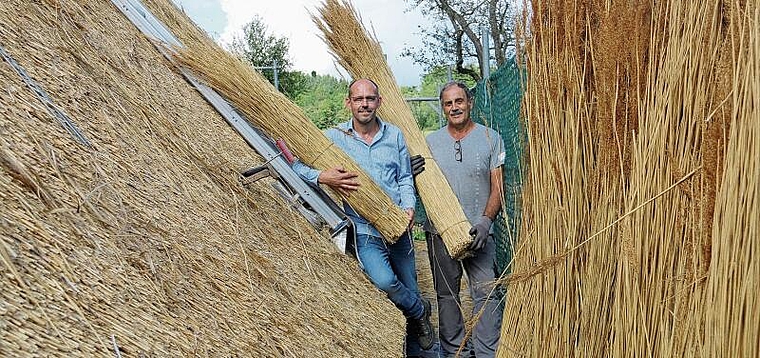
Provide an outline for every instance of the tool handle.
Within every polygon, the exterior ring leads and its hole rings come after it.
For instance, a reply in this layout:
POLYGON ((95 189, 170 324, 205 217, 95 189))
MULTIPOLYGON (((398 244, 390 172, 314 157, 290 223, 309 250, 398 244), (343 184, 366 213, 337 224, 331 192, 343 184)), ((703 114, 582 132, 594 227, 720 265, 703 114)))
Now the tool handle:
POLYGON ((266 165, 261 165, 263 166, 254 167, 250 168, 242 173, 241 174, 242 176, 247 178, 248 177, 252 176, 268 168, 267 167, 266 165))
POLYGON ((295 157, 294 156, 287 146, 284 140, 282 139, 278 139, 275 143, 276 145, 280 150, 283 154, 286 160, 291 164, 295 161, 295 157))

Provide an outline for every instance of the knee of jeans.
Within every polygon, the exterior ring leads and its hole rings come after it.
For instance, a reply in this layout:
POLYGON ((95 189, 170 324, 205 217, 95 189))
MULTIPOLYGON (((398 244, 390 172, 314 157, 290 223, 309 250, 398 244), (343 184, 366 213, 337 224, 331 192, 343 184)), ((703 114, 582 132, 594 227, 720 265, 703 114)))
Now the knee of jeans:
POLYGON ((483 304, 487 304, 490 306, 496 304, 504 306, 502 301, 503 295, 499 289, 490 289, 481 289, 471 292, 473 296, 471 297, 474 304, 479 305, 483 304))
POLYGON ((472 300, 476 302, 483 302, 488 299, 492 298, 495 294, 495 290, 492 291, 491 288, 484 284, 479 285, 473 285, 471 293, 473 294, 472 300))
POLYGON ((398 280, 394 276, 390 275, 379 275, 373 278, 373 283, 374 281, 376 287, 381 290, 388 293, 393 292, 398 288, 398 280))

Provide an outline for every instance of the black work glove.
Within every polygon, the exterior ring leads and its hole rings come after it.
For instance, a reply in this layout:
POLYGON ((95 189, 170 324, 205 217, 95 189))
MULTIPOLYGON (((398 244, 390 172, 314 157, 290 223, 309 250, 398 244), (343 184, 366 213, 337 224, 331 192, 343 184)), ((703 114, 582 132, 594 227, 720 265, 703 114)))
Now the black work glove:
POLYGON ((413 156, 410 158, 413 177, 415 177, 419 174, 424 171, 425 159, 425 158, 418 154, 418 155, 413 156))
POLYGON ((488 216, 483 215, 475 225, 470 229, 469 234, 473 236, 473 240, 469 247, 473 251, 477 251, 485 247, 488 238, 491 225, 492 221, 488 216))

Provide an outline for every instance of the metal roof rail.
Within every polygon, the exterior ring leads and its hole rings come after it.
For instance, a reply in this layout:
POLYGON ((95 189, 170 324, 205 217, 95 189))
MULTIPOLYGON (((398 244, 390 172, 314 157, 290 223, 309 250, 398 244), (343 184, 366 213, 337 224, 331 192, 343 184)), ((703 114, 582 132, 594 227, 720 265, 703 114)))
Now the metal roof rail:
POLYGON ((92 146, 91 142, 86 138, 82 132, 64 111, 56 105, 47 93, 6 50, 0 44, 0 55, 14 70, 22 79, 27 86, 43 104, 51 115, 58 121, 75 140, 84 145, 90 147, 92 146))

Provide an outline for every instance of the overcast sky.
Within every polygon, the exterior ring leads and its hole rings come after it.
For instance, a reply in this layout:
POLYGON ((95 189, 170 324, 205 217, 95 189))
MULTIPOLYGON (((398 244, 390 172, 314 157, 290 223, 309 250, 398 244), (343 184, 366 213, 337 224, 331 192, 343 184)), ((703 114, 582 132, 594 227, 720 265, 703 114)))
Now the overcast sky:
MULTIPOLYGON (((221 42, 228 43, 233 36, 242 34, 242 27, 256 15, 260 16, 275 36, 288 38, 290 43, 289 53, 295 69, 308 73, 315 71, 320 74, 328 74, 340 76, 326 46, 318 36, 319 31, 309 18, 309 11, 316 13, 316 8, 321 5, 321 0, 172 0, 177 4, 197 23, 221 42)), ((418 26, 425 23, 423 16, 417 11, 406 11, 409 5, 403 0, 353 0, 353 4, 359 13, 366 27, 374 30, 386 55, 391 68, 399 84, 403 86, 419 85, 422 68, 413 64, 410 58, 400 56, 404 48, 421 44, 418 26)))

